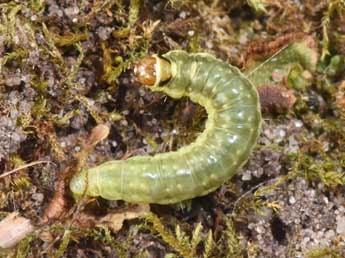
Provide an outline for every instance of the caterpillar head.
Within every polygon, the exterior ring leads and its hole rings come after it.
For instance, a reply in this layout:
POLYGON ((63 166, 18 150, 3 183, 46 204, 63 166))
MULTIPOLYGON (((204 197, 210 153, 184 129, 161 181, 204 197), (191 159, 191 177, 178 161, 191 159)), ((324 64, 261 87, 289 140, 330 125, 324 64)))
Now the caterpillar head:
POLYGON ((171 67, 170 62, 156 55, 152 55, 154 56, 149 56, 145 57, 142 59, 135 65, 134 70, 135 75, 138 81, 143 84, 149 86, 158 85, 162 82, 169 80, 171 77, 171 67))

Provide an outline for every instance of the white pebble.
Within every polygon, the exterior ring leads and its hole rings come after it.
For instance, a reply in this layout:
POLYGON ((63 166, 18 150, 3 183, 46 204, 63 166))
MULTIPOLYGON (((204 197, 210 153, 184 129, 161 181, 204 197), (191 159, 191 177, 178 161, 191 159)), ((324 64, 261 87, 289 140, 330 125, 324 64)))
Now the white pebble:
POLYGON ((242 175, 242 180, 245 181, 250 181, 252 178, 251 172, 248 170, 247 170, 243 172, 242 175))
POLYGON ((297 128, 301 128, 303 126, 303 122, 299 120, 296 120, 295 123, 295 127, 297 128))
POLYGON ((345 233, 345 217, 341 216, 343 217, 338 216, 337 218, 336 225, 336 231, 338 234, 342 234, 345 233))
POLYGON ((179 14, 179 16, 180 18, 185 19, 187 15, 187 13, 183 11, 179 14))
POLYGON ((296 200, 294 196, 290 196, 289 199, 289 203, 291 204, 295 204, 296 202, 296 200))
POLYGON ((326 238, 331 239, 335 237, 335 233, 334 230, 331 229, 331 230, 326 231, 324 235, 325 237, 326 238))
POLYGON ((279 132, 278 132, 280 137, 285 137, 286 133, 284 130, 280 129, 279 132))
POLYGON ((210 41, 206 42, 206 46, 208 49, 212 49, 213 47, 213 46, 212 42, 208 42, 210 41))

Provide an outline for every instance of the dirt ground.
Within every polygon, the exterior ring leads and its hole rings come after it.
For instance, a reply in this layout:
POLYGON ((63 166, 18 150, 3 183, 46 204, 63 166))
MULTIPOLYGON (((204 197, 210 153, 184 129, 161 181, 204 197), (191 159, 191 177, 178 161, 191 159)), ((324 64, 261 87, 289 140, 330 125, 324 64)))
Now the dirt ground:
POLYGON ((0 5, 0 221, 14 212, 28 220, 33 229, 11 248, 0 249, 0 257, 227 257, 292 258, 345 257, 345 46, 345 2, 341 0, 309 0, 291 1, 275 0, 209 1, 173 0, 168 1, 126 0, 50 0, 4 1, 0 5), (162 54, 174 49, 182 49, 191 53, 208 52, 250 74, 260 93, 263 116, 262 131, 256 146, 247 163, 238 173, 213 193, 173 205, 138 205, 98 198, 87 198, 77 201, 71 195, 68 185, 70 178, 81 169, 98 165, 105 161, 173 151, 192 142, 203 130, 207 115, 204 109, 186 98, 174 99, 142 87, 134 76, 133 65, 148 54, 162 54), (91 139, 92 131, 98 125, 108 125, 109 132, 91 139), (297 56, 294 46, 303 47, 297 56))

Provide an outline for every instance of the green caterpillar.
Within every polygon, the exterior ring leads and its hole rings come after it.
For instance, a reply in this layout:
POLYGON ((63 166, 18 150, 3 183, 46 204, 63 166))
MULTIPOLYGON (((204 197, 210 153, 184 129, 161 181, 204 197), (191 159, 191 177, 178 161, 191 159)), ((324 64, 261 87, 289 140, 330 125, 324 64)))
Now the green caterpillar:
POLYGON ((127 160, 120 160, 110 161, 98 166, 84 170, 73 177, 70 183, 70 188, 74 195, 101 196, 106 199, 113 200, 124 200, 128 202, 169 204, 204 195, 214 190, 235 174, 246 161, 257 140, 261 126, 261 118, 259 98, 256 88, 238 69, 206 53, 189 54, 183 51, 176 50, 168 52, 161 57, 155 56, 145 59, 136 69, 140 81, 144 83, 151 91, 160 91, 173 98, 179 98, 186 96, 206 109, 208 116, 204 132, 191 144, 173 152, 158 154, 154 156, 133 157, 127 160))

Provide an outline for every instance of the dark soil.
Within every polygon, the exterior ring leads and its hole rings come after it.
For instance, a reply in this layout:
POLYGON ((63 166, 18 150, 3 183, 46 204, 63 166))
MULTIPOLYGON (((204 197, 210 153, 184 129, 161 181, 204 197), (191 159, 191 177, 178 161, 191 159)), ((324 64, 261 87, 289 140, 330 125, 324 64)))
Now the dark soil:
MULTIPOLYGON (((50 162, 35 165, 0 179, 0 219, 16 210, 36 226, 36 231, 10 250, 0 250, 0 257, 186 257, 184 250, 192 257, 345 257, 345 170, 345 88, 344 84, 345 60, 344 44, 345 4, 341 1, 319 1, 311 0, 291 1, 199 1, 177 0, 163 1, 85 0, 81 1, 61 0, 33 0, 29 1, 0 1, 0 174, 29 163, 42 160, 50 162), (272 42, 281 36, 302 31, 313 37, 317 46, 319 59, 316 71, 303 71, 293 78, 291 74, 279 79, 278 86, 288 88, 294 95, 294 106, 280 110, 265 110, 262 132, 256 148, 244 168, 212 194, 174 205, 150 205, 151 214, 146 217, 125 221, 119 232, 107 224, 94 223, 109 213, 132 207, 122 201, 108 201, 101 198, 75 203, 68 191, 64 194, 66 205, 61 216, 45 222, 44 215, 65 170, 76 174, 78 166, 91 167, 108 160, 172 151, 192 142, 203 129, 207 115, 203 108, 186 99, 176 100, 143 88, 134 78, 133 65, 143 56, 156 53, 161 54, 174 49, 183 49, 189 52, 208 52, 229 63, 243 69, 254 45, 264 42, 272 42), (110 126, 109 136, 90 151, 85 152, 85 144, 91 131, 98 123, 110 126), (86 214, 91 217, 92 224, 74 223, 86 214), (265 11, 259 5, 266 2, 265 11), (86 155, 86 162, 80 161, 86 155)), ((267 59, 268 50, 260 52, 255 58, 267 59)), ((294 43, 292 36, 286 44, 294 43)))

